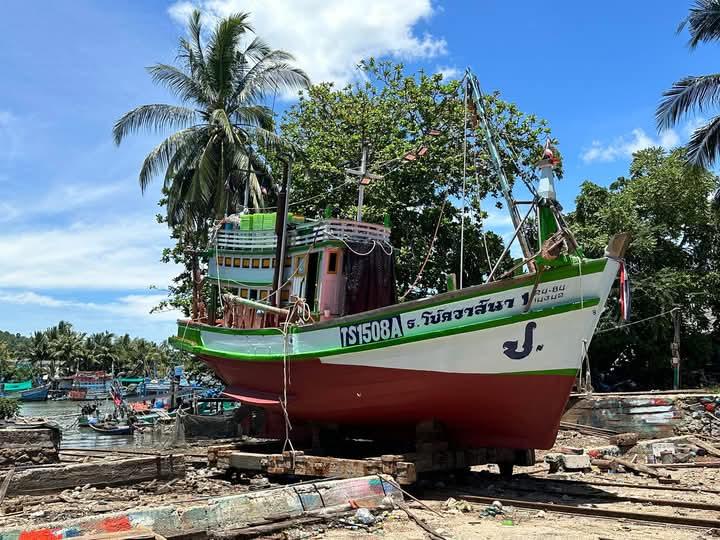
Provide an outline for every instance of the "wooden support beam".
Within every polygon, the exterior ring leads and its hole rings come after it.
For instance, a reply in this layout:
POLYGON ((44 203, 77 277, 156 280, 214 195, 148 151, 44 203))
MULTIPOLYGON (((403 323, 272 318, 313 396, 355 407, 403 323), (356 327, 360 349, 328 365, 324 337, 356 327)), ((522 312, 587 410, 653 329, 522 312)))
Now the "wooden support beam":
POLYGON ((129 484, 147 480, 176 478, 185 476, 185 460, 183 455, 172 455, 168 456, 144 457, 97 461, 48 467, 35 467, 15 472, 9 483, 8 493, 12 495, 59 491, 85 485, 112 485, 129 484))

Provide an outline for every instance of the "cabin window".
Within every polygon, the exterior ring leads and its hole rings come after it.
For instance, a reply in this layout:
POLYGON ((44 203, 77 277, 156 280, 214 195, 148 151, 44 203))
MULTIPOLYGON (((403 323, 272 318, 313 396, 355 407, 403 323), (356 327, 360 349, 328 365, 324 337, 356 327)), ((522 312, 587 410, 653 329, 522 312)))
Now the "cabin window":
POLYGON ((237 257, 233 259, 233 267, 239 268, 240 266, 241 268, 241 258, 237 258, 237 257))
POLYGON ((305 271, 305 256, 303 255, 301 256, 296 256, 295 260, 295 264, 296 274, 299 275, 304 275, 305 271))
POLYGON ((248 298, 249 294, 249 290, 246 288, 241 288, 240 291, 240 296, 243 298, 248 298))
POLYGON ((327 274, 337 274, 338 259, 338 255, 336 251, 328 251, 328 255, 327 274))
POLYGON ((275 268, 276 266, 276 258, 274 257, 273 256, 271 264, 272 268, 275 268))
POLYGON ((249 268, 250 266, 250 259, 248 258, 244 258, 242 263, 242 267, 245 268, 249 268))
POLYGON ((286 302, 289 301, 290 290, 287 288, 285 288, 281 290, 281 295, 280 297, 282 302, 286 302))
POLYGON ((260 298, 261 300, 265 300, 268 298, 269 292, 268 290, 260 290, 260 298))
POLYGON ((217 265, 219 266, 223 266, 223 257, 218 256, 217 259, 217 265))
POLYGON ((256 289, 251 289, 249 292, 249 298, 252 300, 257 300, 258 298, 258 290, 256 289))
POLYGON ((224 266, 231 267, 232 265, 232 257, 225 257, 224 260, 224 266))
POLYGON ((262 268, 266 269, 269 268, 270 268, 270 259, 268 258, 263 258, 262 261, 262 268))
POLYGON ((252 261, 252 268, 260 268, 260 259, 257 258, 253 258, 252 261))
POLYGON ((290 258, 289 256, 285 258, 284 265, 285 268, 290 268, 292 264, 291 256, 290 258))

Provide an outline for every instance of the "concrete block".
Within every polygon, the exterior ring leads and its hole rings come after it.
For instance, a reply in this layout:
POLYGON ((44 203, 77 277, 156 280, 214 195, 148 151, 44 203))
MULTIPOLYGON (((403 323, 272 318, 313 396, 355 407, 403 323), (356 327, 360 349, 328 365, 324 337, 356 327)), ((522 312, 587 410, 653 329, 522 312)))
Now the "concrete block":
POLYGON ((568 471, 591 469, 591 464, 590 457, 587 455, 566 454, 562 456, 563 468, 568 471))

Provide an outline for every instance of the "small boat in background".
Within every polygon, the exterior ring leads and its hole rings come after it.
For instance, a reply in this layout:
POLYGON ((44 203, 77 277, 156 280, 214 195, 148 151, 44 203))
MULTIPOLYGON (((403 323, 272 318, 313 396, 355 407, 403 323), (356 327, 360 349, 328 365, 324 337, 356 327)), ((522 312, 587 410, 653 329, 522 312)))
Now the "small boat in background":
POLYGON ((19 398, 22 401, 47 401, 50 388, 50 383, 45 385, 41 386, 22 391, 19 398))
POLYGON ((91 423, 87 425, 93 430, 99 433, 106 435, 130 435, 134 432, 134 427, 129 425, 118 425, 96 424, 91 423))
POLYGON ((34 387, 33 386, 32 380, 20 382, 10 382, 0 383, 0 397, 4 397, 13 399, 17 399, 21 401, 43 401, 47 400, 50 388, 50 384, 34 387))

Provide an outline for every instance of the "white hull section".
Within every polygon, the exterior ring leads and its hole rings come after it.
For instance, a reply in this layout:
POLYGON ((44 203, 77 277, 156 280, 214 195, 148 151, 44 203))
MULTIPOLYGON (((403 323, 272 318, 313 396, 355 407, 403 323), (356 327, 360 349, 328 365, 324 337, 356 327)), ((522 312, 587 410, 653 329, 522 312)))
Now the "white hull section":
MULTIPOLYGON (((409 311, 398 313, 389 312, 364 319, 351 318, 345 324, 298 328, 288 338, 287 355, 293 359, 305 357, 318 357, 325 363, 459 373, 506 373, 579 368, 584 352, 583 340, 588 347, 619 266, 617 261, 608 258, 603 271, 540 283, 532 299, 533 289, 532 282, 516 288, 496 292, 468 291, 476 296, 447 301, 439 305, 421 305, 409 311), (574 304, 575 310, 548 314, 548 308, 563 308, 574 304)), ((200 329, 203 353, 211 355, 215 352, 250 360, 276 359, 284 354, 284 339, 280 331, 262 333, 239 330, 227 331, 200 329)))
POLYGON ((492 328, 425 340, 384 348, 320 358, 323 363, 371 367, 469 374, 492 374, 537 371, 579 369, 584 351, 583 338, 589 343, 599 315, 598 305, 583 309, 492 328), (528 353, 521 358, 512 358, 506 355, 505 343, 518 345, 508 351, 517 356, 528 353))

